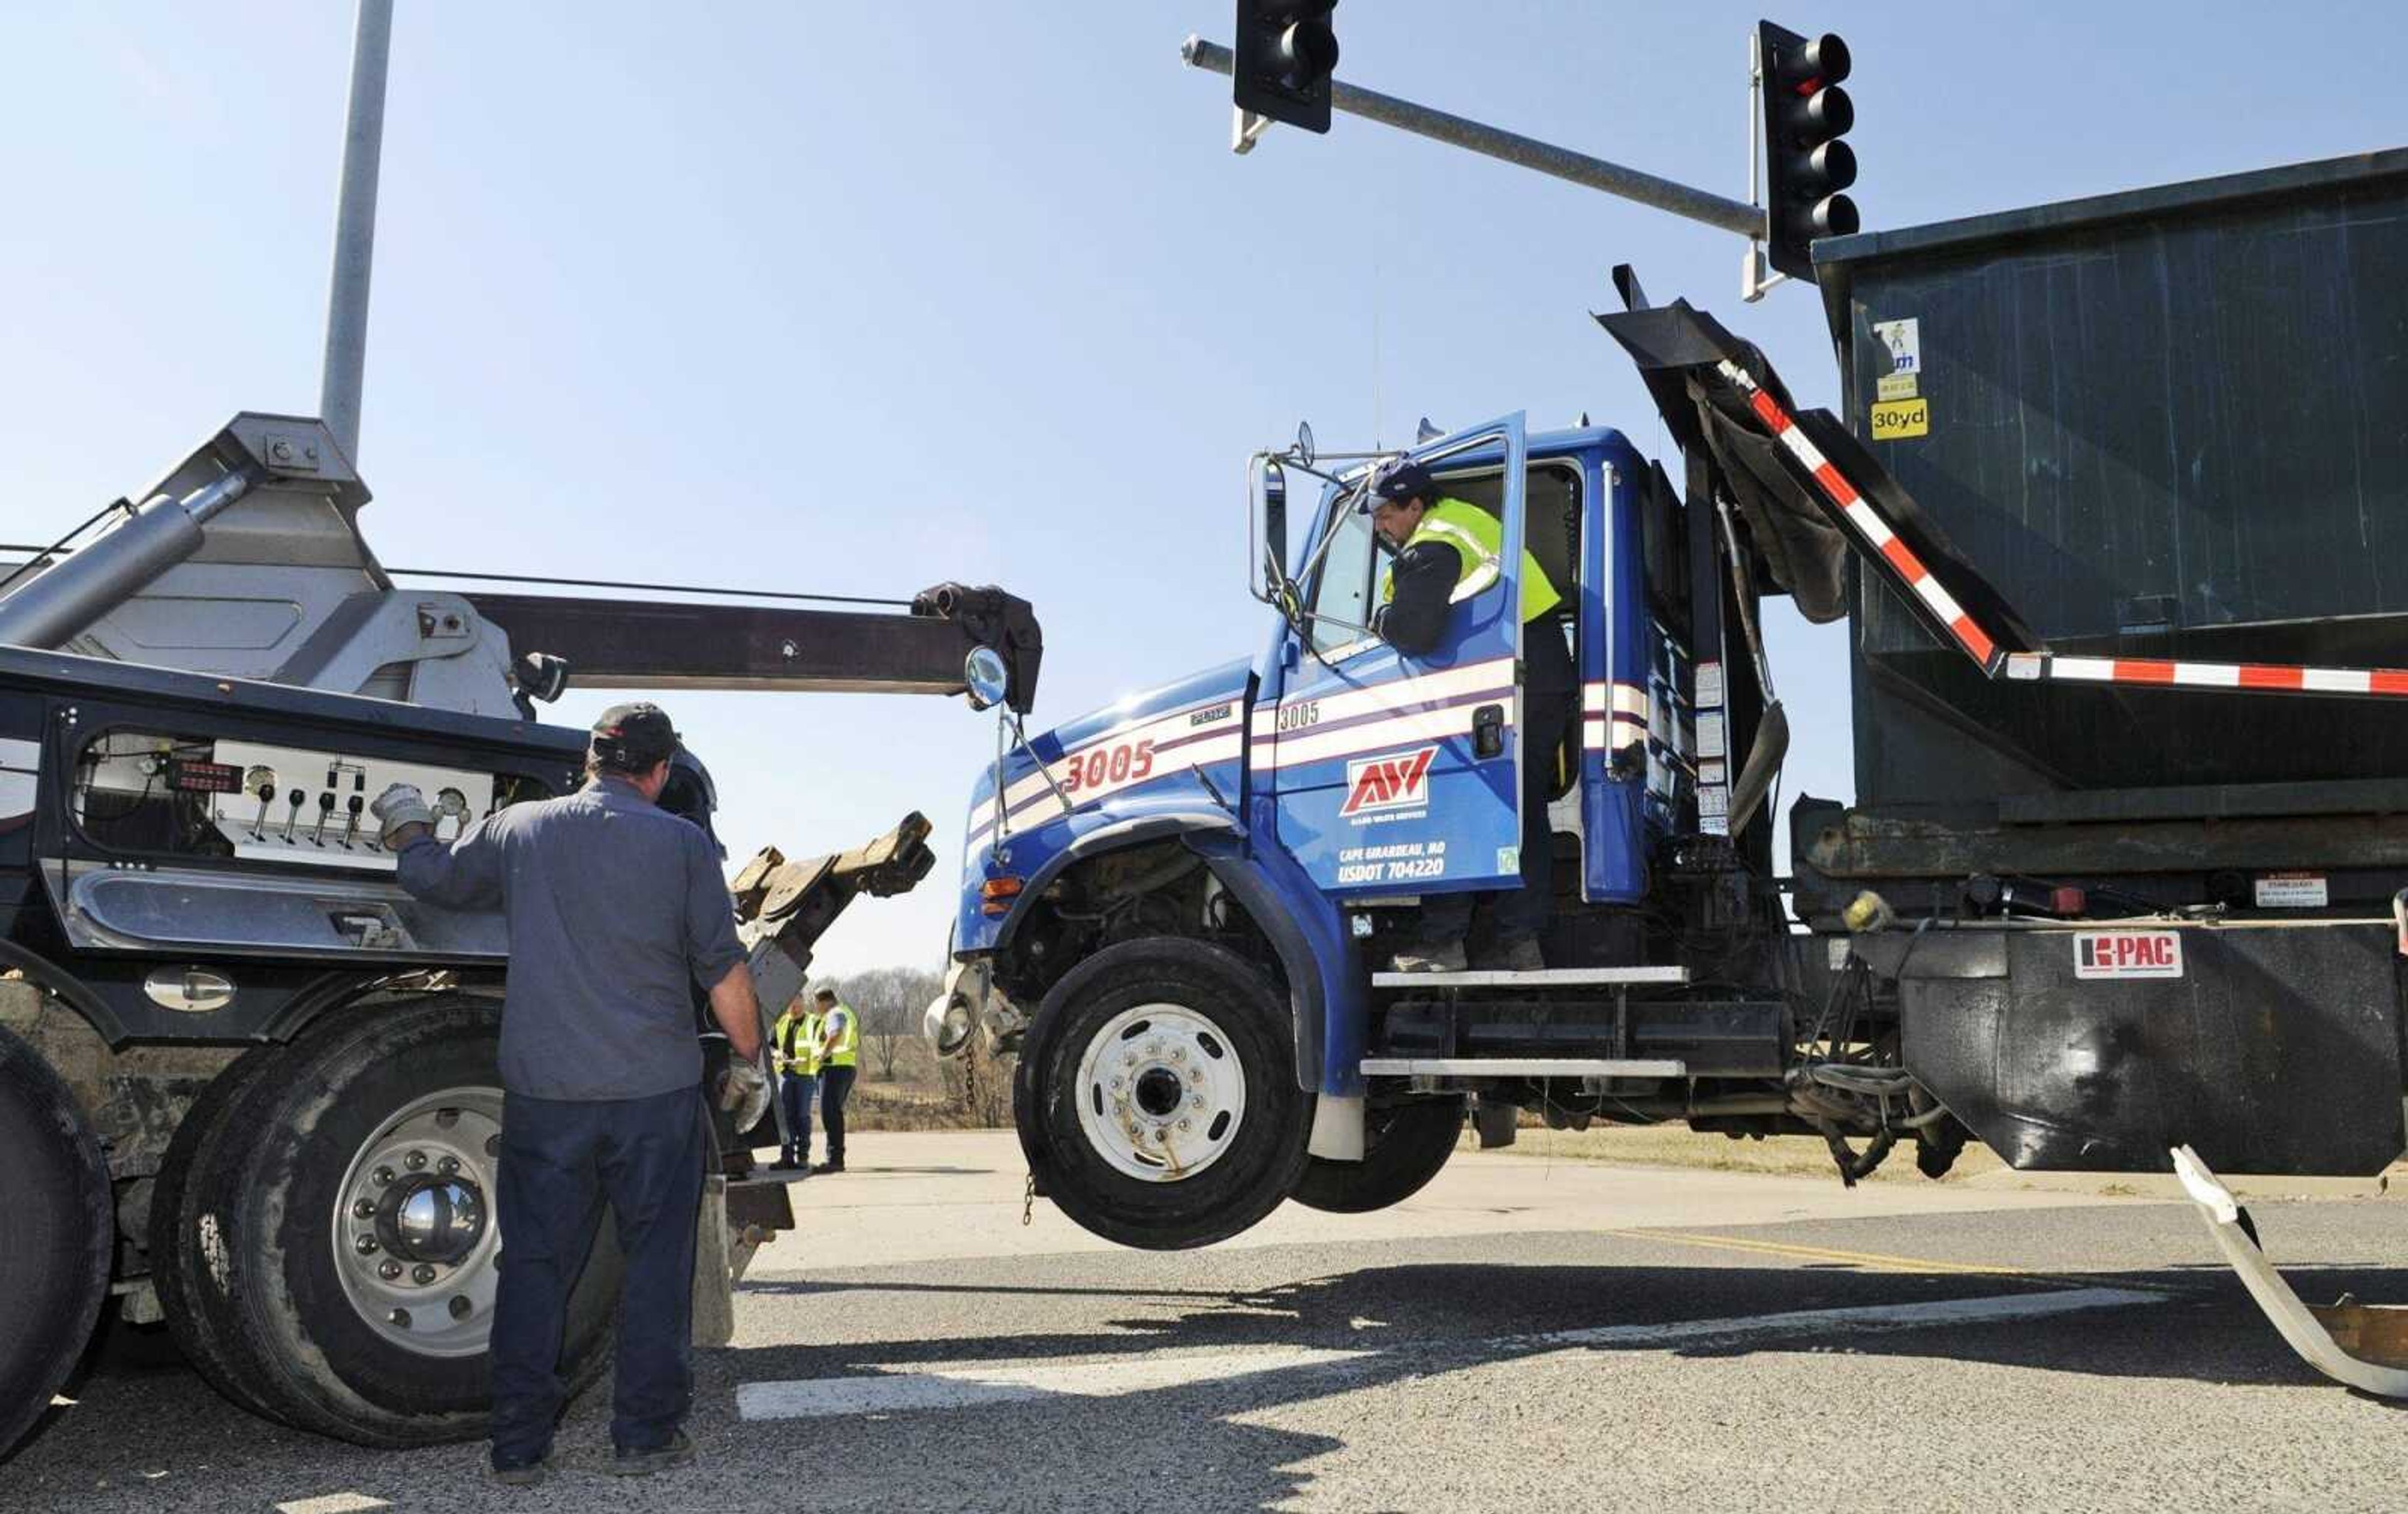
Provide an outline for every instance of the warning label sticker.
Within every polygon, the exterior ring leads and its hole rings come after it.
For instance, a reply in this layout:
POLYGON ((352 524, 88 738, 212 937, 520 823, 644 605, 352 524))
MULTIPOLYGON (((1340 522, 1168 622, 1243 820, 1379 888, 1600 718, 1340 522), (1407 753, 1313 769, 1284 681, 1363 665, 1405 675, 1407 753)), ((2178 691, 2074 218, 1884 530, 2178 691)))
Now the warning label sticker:
POLYGON ((2254 903, 2259 908, 2321 908, 2329 905, 2329 889, 2325 875, 2303 872, 2277 872, 2259 875, 2253 880, 2254 903))
POLYGON ((1920 372, 1919 318, 1905 318, 1897 320, 1872 323, 1872 331, 1875 338, 1888 353, 1891 375, 1913 375, 1920 372))
POLYGON ((1876 387, 1878 399, 1885 401, 1914 398, 1918 393, 1918 375, 1914 373, 1895 373, 1879 377, 1876 387))
POLYGON ((1928 433, 1930 419, 1929 400, 1918 397, 1880 402, 1870 407, 1870 438, 1876 441, 1897 440, 1924 436, 1928 433))
POLYGON ((2181 933, 2172 930, 2080 931, 2073 937, 2076 975, 2081 979, 2123 978, 2178 978, 2183 976, 2181 933))

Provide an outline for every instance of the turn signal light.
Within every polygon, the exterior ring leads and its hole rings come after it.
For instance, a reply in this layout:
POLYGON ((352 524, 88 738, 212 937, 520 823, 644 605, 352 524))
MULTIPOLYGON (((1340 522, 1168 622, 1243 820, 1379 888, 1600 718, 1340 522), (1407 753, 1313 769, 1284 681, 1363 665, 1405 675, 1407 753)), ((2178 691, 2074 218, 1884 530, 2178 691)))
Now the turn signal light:
POLYGON ((1015 875, 1002 875, 987 879, 981 887, 982 915, 998 916, 1008 913, 1012 901, 1023 889, 1025 880, 1015 875))

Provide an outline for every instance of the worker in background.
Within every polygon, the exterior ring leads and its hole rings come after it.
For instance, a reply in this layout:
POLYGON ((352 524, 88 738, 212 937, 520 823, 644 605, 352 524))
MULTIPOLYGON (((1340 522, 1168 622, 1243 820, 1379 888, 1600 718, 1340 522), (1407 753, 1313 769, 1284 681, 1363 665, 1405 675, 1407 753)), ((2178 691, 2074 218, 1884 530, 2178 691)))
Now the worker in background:
MULTIPOLYGON (((1453 607, 1497 584, 1501 576, 1503 528, 1498 517, 1467 501, 1443 496, 1426 467, 1408 460, 1377 475, 1363 501, 1378 538, 1396 553, 1383 603, 1374 613, 1373 627, 1391 646, 1412 656, 1438 648, 1453 607)), ((1520 888, 1486 896, 1491 899, 1498 967, 1512 972, 1544 968, 1541 938, 1552 908, 1552 833, 1547 815, 1560 748, 1577 700, 1577 673, 1556 613, 1564 600, 1534 556, 1526 550, 1519 564, 1522 636, 1520 888)), ((1417 938, 1398 952, 1391 966, 1400 972, 1463 971, 1468 966, 1465 945, 1476 896, 1455 891, 1424 895, 1417 938)))
POLYGON ((734 1054, 720 1101, 757 1116, 767 1097, 757 1005, 715 848, 697 826, 655 806, 680 743, 666 714, 649 703, 609 709, 591 731, 584 786, 563 798, 506 807, 443 844, 423 795, 408 784, 388 786, 372 807, 404 889, 427 902, 452 909, 502 908, 510 950, 498 1061, 506 1105, 494 1205, 508 1231, 491 1334, 492 1477, 513 1487, 542 1480, 565 1397, 557 1370, 569 1292, 584 1264, 604 1201, 613 1212, 624 1267, 616 1344, 612 1473, 645 1474, 692 1462, 695 1451, 681 1426, 691 1405, 690 1316, 698 1207, 711 1146, 689 985, 701 984, 734 1054))
POLYGON ((859 1036, 858 1018, 853 1010, 841 1003, 833 988, 823 987, 815 992, 815 1005, 822 1023, 822 1063, 820 1074, 823 1121, 828 1159, 811 1171, 824 1174, 844 1172, 845 1137, 844 1107, 856 1077, 859 1036))
POLYGON ((779 1077, 779 1106, 781 1117, 781 1156, 773 1167, 781 1170, 800 1169, 808 1176, 812 1109, 823 1056, 821 1017, 808 1002, 798 996, 777 1019, 771 1032, 772 1056, 779 1077))

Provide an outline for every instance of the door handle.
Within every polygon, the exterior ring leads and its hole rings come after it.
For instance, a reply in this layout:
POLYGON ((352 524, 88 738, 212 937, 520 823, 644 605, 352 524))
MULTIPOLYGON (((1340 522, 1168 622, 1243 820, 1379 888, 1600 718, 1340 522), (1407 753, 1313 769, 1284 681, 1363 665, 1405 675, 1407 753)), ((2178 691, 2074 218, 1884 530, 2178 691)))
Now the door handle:
POLYGON ((1502 754, 1504 743, 1504 712, 1501 704, 1487 704, 1476 708, 1473 714, 1474 756, 1478 759, 1495 758, 1502 754))

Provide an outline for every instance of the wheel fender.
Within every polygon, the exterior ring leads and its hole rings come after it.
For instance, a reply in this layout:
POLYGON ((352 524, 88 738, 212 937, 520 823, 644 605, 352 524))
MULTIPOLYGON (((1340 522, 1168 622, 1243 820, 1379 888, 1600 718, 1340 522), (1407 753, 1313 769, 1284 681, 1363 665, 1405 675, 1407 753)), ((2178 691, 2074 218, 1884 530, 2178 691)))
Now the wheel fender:
POLYGON ((1060 874, 1077 863, 1128 847, 1174 837, 1200 856, 1222 886, 1236 898, 1272 944, 1288 985, 1297 1085, 1308 1091, 1327 1089, 1324 1074, 1331 1003, 1345 1005, 1361 1000, 1354 946, 1338 914, 1316 890, 1283 888, 1246 849, 1244 830, 1229 814, 1216 810, 1148 814, 1084 833, 1046 861, 1031 875, 997 932, 996 952, 1005 954, 1035 902, 1060 874))

